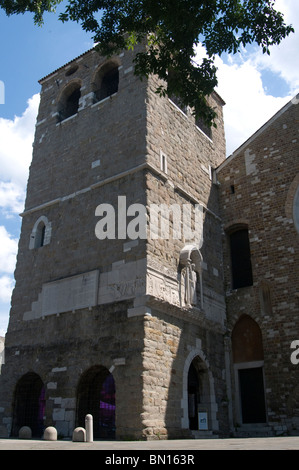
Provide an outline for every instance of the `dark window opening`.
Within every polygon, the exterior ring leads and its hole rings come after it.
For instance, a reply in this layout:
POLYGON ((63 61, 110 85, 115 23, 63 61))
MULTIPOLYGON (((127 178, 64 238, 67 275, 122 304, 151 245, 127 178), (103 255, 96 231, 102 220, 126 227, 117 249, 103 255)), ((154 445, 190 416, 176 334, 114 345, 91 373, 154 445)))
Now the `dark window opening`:
POLYGON ((58 120, 59 122, 64 120, 74 115, 78 112, 79 104, 79 100, 81 96, 81 93, 80 86, 78 86, 69 93, 66 92, 62 98, 59 105, 58 114, 58 120))
POLYGON ((45 237, 45 233, 46 227, 47 226, 43 225, 41 231, 40 247, 44 246, 45 237))
POLYGON ((69 76, 73 74, 78 70, 79 66, 76 64, 72 66, 65 74, 65 76, 69 76))
POLYGON ((45 242, 46 224, 45 226, 44 222, 40 222, 37 228, 35 238, 35 248, 39 248, 44 246, 45 242))
POLYGON ((178 97, 174 95, 172 96, 170 96, 170 100, 185 114, 187 114, 188 107, 187 106, 183 104, 182 100, 178 97))
POLYGON ((206 124, 205 123, 203 119, 199 118, 197 118, 195 123, 198 128, 206 135, 211 139, 212 139, 212 131, 211 127, 210 127, 206 124))
POLYGON ((118 91, 119 81, 119 72, 117 66, 113 66, 113 67, 108 69, 108 71, 106 67, 103 72, 101 70, 95 87, 95 102, 100 101, 112 95, 118 91))
POLYGON ((248 234, 248 229, 241 229, 230 234, 231 268, 232 266, 232 279, 233 289, 249 286, 253 285, 252 268, 251 261, 250 248, 248 234))

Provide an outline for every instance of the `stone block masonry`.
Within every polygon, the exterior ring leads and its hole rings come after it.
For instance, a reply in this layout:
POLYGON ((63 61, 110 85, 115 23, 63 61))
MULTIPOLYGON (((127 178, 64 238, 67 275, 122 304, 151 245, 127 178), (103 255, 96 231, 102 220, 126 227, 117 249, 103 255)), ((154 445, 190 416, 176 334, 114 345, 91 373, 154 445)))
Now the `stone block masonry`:
POLYGON ((59 435, 71 437, 75 429, 84 427, 86 414, 93 415, 94 439, 154 439, 227 436, 239 425, 262 423, 274 433, 298 429, 298 390, 296 365, 290 361, 290 345, 298 331, 298 163, 298 106, 288 105, 231 157, 225 161, 225 141, 222 109, 225 104, 216 92, 207 99, 217 112, 217 127, 209 131, 175 100, 159 96, 155 91, 159 81, 153 75, 141 82, 133 73, 133 58, 138 49, 104 59, 93 49, 41 79, 41 98, 20 238, 10 319, 5 341, 5 359, 0 378, 0 428, 6 435, 17 436, 21 427, 29 426, 34 437, 41 437, 45 428, 55 426, 59 435), (144 229, 144 236, 132 237, 127 228, 134 221, 138 232, 136 212, 125 211, 143 207, 143 222, 150 223, 152 208, 158 221, 152 235, 144 229), (191 215, 188 235, 181 212, 185 204, 193 215, 196 208, 200 208, 200 227, 191 215), (233 250, 237 251, 232 268, 238 273, 237 280, 230 275, 233 250), (169 236, 161 236, 159 224, 168 224, 169 236), (254 385, 259 400, 254 402, 247 392, 254 385), (205 417, 205 429, 200 429, 202 412, 205 417), (235 233, 236 246, 228 242, 235 233), (108 226, 112 227, 113 237, 108 237, 108 226), (161 206, 169 210, 159 213, 161 206))
MULTIPOLYGON (((298 388, 297 383, 298 371, 290 360, 290 343, 299 337, 298 284, 298 227, 296 227, 296 193, 299 182, 299 137, 298 133, 299 107, 290 102, 217 169, 217 177, 220 184, 219 188, 221 213, 223 224, 223 240, 225 283, 227 295, 227 313, 228 327, 231 331, 242 315, 248 315, 257 322, 262 333, 265 389, 265 395, 268 417, 268 424, 274 426, 283 426, 283 432, 293 432, 298 426, 298 388), (232 282, 229 239, 231 232, 241 227, 248 229, 253 280, 252 285, 241 289, 232 289, 232 282)), ((238 394, 236 389, 236 401, 238 394)))

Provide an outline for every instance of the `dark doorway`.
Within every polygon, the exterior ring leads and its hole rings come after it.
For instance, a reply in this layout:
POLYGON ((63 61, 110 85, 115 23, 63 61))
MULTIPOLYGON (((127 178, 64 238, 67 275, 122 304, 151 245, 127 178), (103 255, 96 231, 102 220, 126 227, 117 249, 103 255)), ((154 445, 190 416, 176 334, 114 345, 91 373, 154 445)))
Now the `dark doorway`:
POLYGON ((263 368, 261 367, 253 368, 239 369, 239 380, 241 404, 242 416, 242 421, 244 424, 249 423, 266 423, 266 415, 264 391, 263 368))
POLYGON ((192 362, 188 373, 188 406, 189 428, 191 430, 198 430, 198 405, 200 397, 199 396, 199 385, 198 374, 192 362))
POLYGON ((36 373, 28 373, 22 377, 17 384, 15 392, 13 408, 13 415, 12 436, 14 437, 18 436, 19 431, 22 426, 27 426, 31 428, 32 433, 32 437, 41 437, 43 433, 43 420, 45 409, 45 389, 41 379, 36 373))
POLYGON ((112 375, 106 368, 99 366, 93 367, 83 374, 78 387, 77 400, 77 421, 79 426, 85 427, 85 416, 90 413, 93 417, 94 437, 97 438, 115 439, 115 383, 112 375))

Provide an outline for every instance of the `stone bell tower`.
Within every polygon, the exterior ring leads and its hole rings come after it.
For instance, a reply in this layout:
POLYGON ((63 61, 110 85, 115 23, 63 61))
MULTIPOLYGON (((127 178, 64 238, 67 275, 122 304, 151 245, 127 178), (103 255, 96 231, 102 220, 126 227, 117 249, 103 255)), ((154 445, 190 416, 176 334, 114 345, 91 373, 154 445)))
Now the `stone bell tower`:
POLYGON ((94 438, 138 438, 148 439, 189 436, 225 435, 228 427, 225 374, 225 304, 222 277, 221 232, 214 171, 226 155, 222 115, 223 100, 215 93, 210 97, 211 104, 218 112, 217 128, 208 130, 177 102, 156 94, 157 77, 141 81, 133 74, 133 52, 125 52, 107 60, 92 49, 40 80, 41 98, 36 130, 15 275, 16 280, 6 341, 6 362, 2 370, 0 392, 0 426, 10 436, 17 436, 21 425, 31 426, 33 436, 41 436, 46 426, 54 426, 62 436, 71 436, 75 427, 83 425, 86 413, 94 415, 94 438))

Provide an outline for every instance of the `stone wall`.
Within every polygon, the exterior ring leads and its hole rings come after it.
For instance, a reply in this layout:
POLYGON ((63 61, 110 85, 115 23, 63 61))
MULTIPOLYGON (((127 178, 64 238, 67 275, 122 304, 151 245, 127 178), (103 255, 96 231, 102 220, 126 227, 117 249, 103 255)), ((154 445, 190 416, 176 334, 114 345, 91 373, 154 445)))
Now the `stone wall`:
MULTIPOLYGON (((148 206, 155 205, 159 208, 164 204, 170 209, 169 224, 169 238, 155 237, 156 233, 149 237, 147 247, 148 265, 161 273, 167 274, 176 280, 180 269, 179 265, 180 253, 186 244, 192 244, 199 248, 203 257, 203 289, 205 293, 203 300, 207 302, 206 310, 208 310, 209 299, 215 294, 220 303, 217 307, 224 301, 222 283, 222 257, 221 234, 218 201, 218 189, 213 180, 213 171, 223 159, 225 151, 225 142, 222 115, 223 102, 216 93, 211 98, 211 103, 216 109, 218 115, 217 128, 212 129, 212 138, 208 137, 196 124, 195 119, 190 110, 183 111, 168 98, 161 99, 154 91, 157 84, 155 78, 151 77, 148 89, 148 112, 147 157, 151 170, 146 175, 147 200, 148 206), (190 240, 184 221, 183 206, 189 207, 192 220, 190 240), (197 206, 202 210, 202 226, 196 233, 195 226, 195 212, 197 206), (174 235, 174 225, 178 226, 177 218, 181 220, 179 237, 174 235), (178 215, 171 210, 174 206, 180 207, 178 215), (163 157, 167 161, 163 168, 163 157)), ((159 223, 164 218, 160 213, 159 223)), ((160 224, 159 236, 162 233, 160 224)))
POLYGON ((192 360, 197 359, 201 385, 199 410, 208 412, 208 430, 215 435, 228 435, 228 424, 225 382, 223 378, 225 367, 223 345, 223 331, 212 323, 208 324, 201 318, 195 317, 166 306, 156 301, 152 306, 152 315, 145 318, 145 346, 143 354, 143 382, 144 394, 142 418, 144 427, 144 435, 148 438, 169 438, 190 437, 188 414, 188 404, 187 385, 188 371, 192 360))
MULTIPOLYGON (((185 114, 173 102, 154 93, 155 77, 141 83, 133 74, 132 53, 128 52, 107 60, 100 57, 93 49, 41 80, 42 90, 33 152, 15 274, 16 281, 6 341, 7 360, 4 368, 5 380, 0 388, 1 423, 16 432, 13 415, 16 384, 29 372, 39 377, 46 389, 44 426, 55 426, 61 435, 70 436, 78 421, 77 411, 78 387, 82 376, 96 365, 113 374, 116 390, 116 438, 147 438, 182 436, 189 432, 187 376, 191 363, 195 360, 201 383, 201 404, 208 413, 209 433, 224 434, 228 432, 224 355, 225 303, 223 284, 221 230, 218 202, 218 189, 214 177, 214 168, 218 166, 225 152, 221 97, 214 93, 211 99, 218 112, 217 129, 213 130, 211 139, 198 128, 189 110, 185 114), (184 235, 178 238, 149 237, 133 238, 122 232, 134 215, 125 211, 133 203, 145 208, 148 221, 151 204, 187 205, 193 210, 197 204, 202 209, 203 242, 191 240, 198 258, 202 257, 197 280, 197 296, 192 305, 182 302, 180 255, 190 240, 184 235), (102 64, 117 66, 119 75, 118 91, 105 99, 95 103, 94 85, 98 80, 97 72, 102 64), (106 225, 115 227, 115 237, 99 239, 96 230, 101 215, 96 208, 106 203, 115 210, 106 225), (77 112, 61 121, 59 108, 62 98, 79 87, 81 95, 77 112), (123 208, 127 217, 125 221, 120 217, 123 208)), ((176 221, 170 216, 171 227, 176 221)))
POLYGON ((295 226, 294 205, 295 195, 299 182, 299 138, 298 134, 299 106, 289 103, 221 165, 216 174, 220 184, 219 188, 221 215, 223 222, 223 241, 225 282, 227 305, 228 332, 230 332, 242 314, 250 315, 261 328, 264 351, 265 390, 268 418, 268 422, 277 433, 293 431, 293 426, 298 429, 298 366, 291 363, 290 356, 292 351, 290 347, 292 341, 298 339, 299 326, 298 305, 298 231, 295 226), (232 227, 248 226, 253 278, 253 286, 236 289, 232 289, 232 282, 228 236, 232 227))

